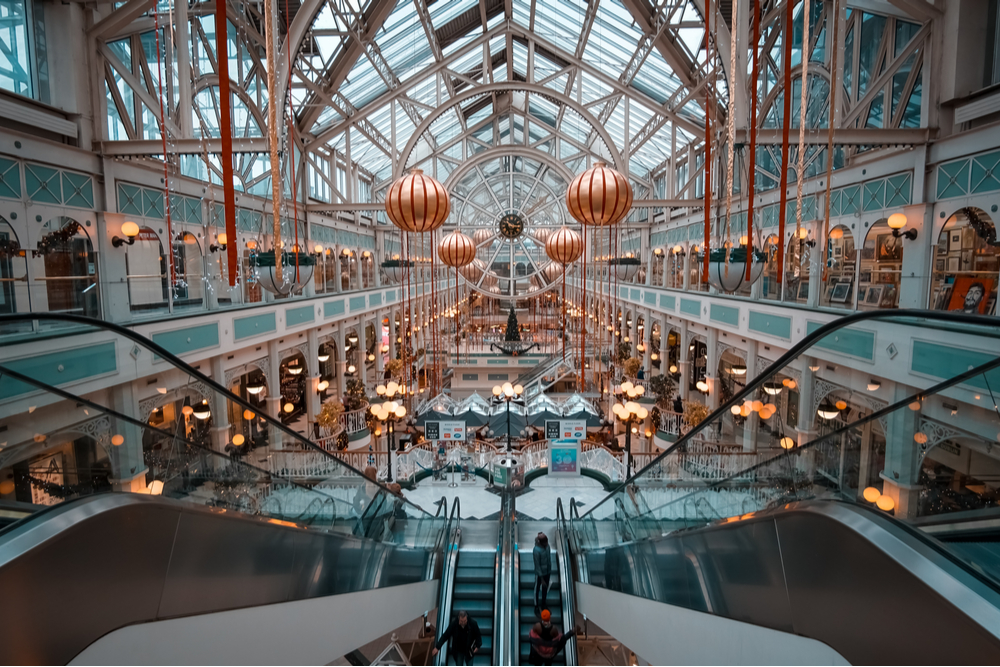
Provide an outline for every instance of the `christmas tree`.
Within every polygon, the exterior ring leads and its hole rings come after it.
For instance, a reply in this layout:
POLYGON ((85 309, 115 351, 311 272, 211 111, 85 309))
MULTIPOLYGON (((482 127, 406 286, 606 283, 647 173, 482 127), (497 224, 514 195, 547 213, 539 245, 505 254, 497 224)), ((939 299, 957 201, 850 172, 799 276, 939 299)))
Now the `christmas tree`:
POLYGON ((513 306, 511 306, 506 327, 505 341, 510 342, 520 342, 521 340, 517 318, 513 306))

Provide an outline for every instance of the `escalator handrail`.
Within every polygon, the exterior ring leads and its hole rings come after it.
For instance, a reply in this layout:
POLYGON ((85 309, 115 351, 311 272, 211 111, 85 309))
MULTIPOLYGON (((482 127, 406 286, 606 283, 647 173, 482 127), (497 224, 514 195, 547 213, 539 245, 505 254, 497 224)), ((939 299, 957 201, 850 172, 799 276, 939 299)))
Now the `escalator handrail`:
MULTIPOLYGON (((557 527, 556 531, 557 561, 559 570, 563 625, 563 634, 567 633, 575 628, 576 615, 574 571, 571 564, 570 542, 568 533, 569 529, 562 502, 561 496, 557 501, 556 514, 557 527)), ((565 642, 564 653, 567 665, 578 665, 576 636, 565 642)))
POLYGON ((493 665, 516 665, 518 628, 512 623, 515 617, 513 612, 515 591, 512 575, 514 569, 512 553, 515 542, 513 538, 513 517, 515 505, 513 494, 509 489, 503 489, 501 499, 501 513, 499 529, 494 582, 495 592, 493 632, 494 631, 493 665))
MULTIPOLYGON (((759 469, 769 466, 781 458, 799 456, 801 452, 814 448, 829 440, 836 440, 849 431, 880 419, 917 401, 938 394, 942 391, 1000 366, 1000 354, 994 359, 916 393, 877 410, 856 421, 846 424, 808 442, 789 450, 777 454, 771 458, 748 467, 722 479, 709 482, 695 491, 667 503, 657 508, 657 512, 668 506, 688 501, 694 496, 724 485, 759 469)), ((616 505, 624 509, 619 497, 618 490, 612 492, 609 497, 614 496, 616 505)), ((627 542, 637 538, 633 535, 627 542)), ((606 497, 598 505, 606 501, 606 497)))
MULTIPOLYGON (((870 320, 880 321, 887 320, 891 323, 905 324, 901 319, 908 318, 945 322, 960 327, 974 326, 998 330, 998 324, 993 317, 947 311, 928 311, 913 309, 898 309, 891 311, 878 310, 853 313, 823 325, 789 348, 787 352, 751 380, 747 380, 745 387, 650 461, 641 469, 620 482, 609 492, 607 496, 589 509, 585 516, 590 514, 630 484, 633 479, 641 476, 686 444, 705 429, 715 424, 728 413, 734 405, 742 404, 745 398, 754 394, 764 383, 787 366, 804 352, 834 332, 853 324, 870 320)), ((952 378, 951 384, 958 384, 963 378, 980 374, 981 370, 976 369, 952 378)), ((925 390, 919 394, 928 394, 932 390, 925 390)), ((1000 356, 995 361, 1000 366, 1000 356)))
MULTIPOLYGON (((359 478, 367 479, 363 473, 344 461, 334 456, 280 421, 267 414, 241 397, 232 393, 220 383, 191 366, 174 354, 148 338, 119 324, 84 316, 66 313, 38 313, 20 314, 0 314, 0 329, 7 323, 39 321, 69 322, 92 327, 97 330, 103 329, 124 337, 149 350, 178 369, 204 383, 215 392, 247 410, 254 412, 268 424, 310 449, 333 461, 338 465, 357 474, 359 478)), ((407 499, 402 500, 421 512, 430 515, 426 510, 407 499)), ((387 486, 377 480, 370 480, 387 493, 391 493, 387 486)))
MULTIPOLYGON (((444 632, 450 623, 453 604, 454 585, 461 534, 460 497, 455 497, 443 531, 444 539, 444 556, 439 591, 437 623, 438 635, 444 632)), ((447 643, 434 659, 434 665, 447 665, 448 648, 447 643)), ((439 509, 447 506, 447 500, 443 497, 439 509)))

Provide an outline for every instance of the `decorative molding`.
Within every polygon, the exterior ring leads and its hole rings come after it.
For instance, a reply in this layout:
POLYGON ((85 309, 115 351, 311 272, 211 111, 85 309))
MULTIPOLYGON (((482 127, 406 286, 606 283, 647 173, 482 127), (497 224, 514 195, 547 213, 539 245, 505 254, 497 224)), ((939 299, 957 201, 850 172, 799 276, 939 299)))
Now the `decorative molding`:
POLYGON ((961 431, 928 418, 921 416, 919 423, 921 432, 927 435, 927 441, 920 445, 921 453, 921 457, 925 456, 931 449, 945 441, 957 437, 973 437, 961 431))
POLYGON ((249 370, 249 367, 254 367, 260 370, 265 376, 266 379, 270 373, 270 358, 266 356, 259 359, 253 360, 247 363, 246 366, 249 370))
POLYGON ((724 351, 728 350, 735 356, 740 357, 745 363, 747 356, 747 352, 731 344, 728 344, 720 341, 717 342, 716 357, 721 360, 721 357, 724 351))
POLYGON ((845 388, 835 384, 819 379, 814 380, 812 403, 811 410, 814 415, 823 399, 837 390, 850 391, 845 388))

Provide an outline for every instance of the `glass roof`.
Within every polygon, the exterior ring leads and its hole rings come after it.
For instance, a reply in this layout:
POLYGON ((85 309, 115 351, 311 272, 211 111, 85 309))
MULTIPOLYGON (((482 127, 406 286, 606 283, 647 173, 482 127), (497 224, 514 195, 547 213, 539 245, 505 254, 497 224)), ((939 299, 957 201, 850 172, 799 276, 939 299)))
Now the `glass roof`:
MULTIPOLYGON (((423 7, 424 0, 401 0, 367 42, 349 36, 352 12, 330 10, 334 0, 328 0, 316 16, 309 45, 299 56, 293 93, 303 132, 346 156, 382 181, 392 178, 393 157, 382 146, 395 146, 398 152, 411 140, 416 144, 405 165, 422 165, 444 179, 468 158, 496 146, 515 145, 539 151, 569 163, 584 165, 613 155, 594 126, 604 127, 618 151, 627 152, 630 178, 649 186, 652 172, 663 165, 671 153, 702 137, 694 129, 704 123, 703 96, 689 94, 689 86, 705 69, 701 18, 691 0, 646 0, 646 16, 659 12, 648 37, 642 30, 649 18, 636 19, 620 0, 604 0, 589 14, 587 0, 512 0, 510 22, 505 21, 503 0, 436 0, 423 7), (531 89, 506 88, 473 95, 476 87, 508 81, 530 82, 531 89), (415 141, 413 135, 429 117, 432 121, 415 141), (659 40, 669 37, 673 47, 668 53, 659 40), (675 66, 686 68, 679 77, 675 66)), ((381 0, 368 0, 360 14, 367 16, 381 0)))

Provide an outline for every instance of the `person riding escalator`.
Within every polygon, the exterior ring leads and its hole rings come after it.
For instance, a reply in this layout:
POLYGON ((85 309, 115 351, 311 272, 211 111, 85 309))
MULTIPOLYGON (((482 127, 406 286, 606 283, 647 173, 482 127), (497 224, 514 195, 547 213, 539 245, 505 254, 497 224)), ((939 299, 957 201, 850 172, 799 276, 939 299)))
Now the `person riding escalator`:
POLYGON ((576 628, 564 634, 559 631, 551 621, 551 612, 547 609, 542 609, 540 616, 541 620, 533 626, 529 634, 530 647, 529 662, 533 665, 552 665, 556 655, 565 648, 565 643, 579 632, 576 628))
POLYGON ((472 659, 482 645, 482 635, 477 622, 469 616, 467 611, 461 609, 435 644, 432 655, 436 657, 442 645, 450 639, 451 643, 449 652, 457 665, 472 665, 472 659))

